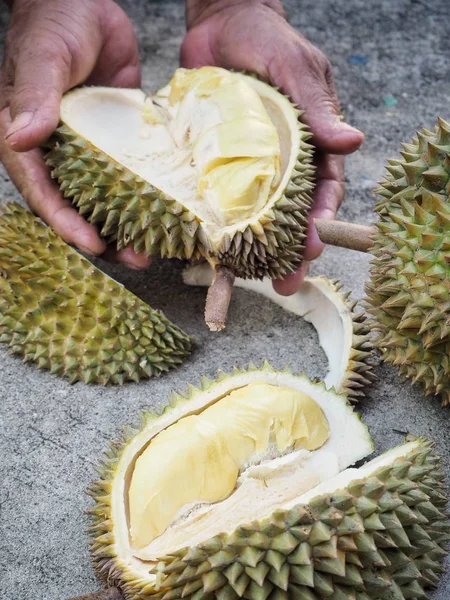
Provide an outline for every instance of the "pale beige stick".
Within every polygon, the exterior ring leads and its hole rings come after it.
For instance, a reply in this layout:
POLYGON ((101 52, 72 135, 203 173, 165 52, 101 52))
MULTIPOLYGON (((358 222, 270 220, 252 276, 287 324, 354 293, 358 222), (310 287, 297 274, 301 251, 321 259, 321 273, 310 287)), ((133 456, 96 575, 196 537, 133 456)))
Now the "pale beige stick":
POLYGON ((363 252, 368 252, 374 243, 372 237, 376 230, 375 228, 357 224, 334 220, 318 219, 314 219, 314 223, 321 241, 327 244, 346 248, 363 252))
POLYGON ((123 597, 119 589, 114 587, 103 591, 69 598, 68 600, 123 600, 123 597))
POLYGON ((235 275, 230 269, 222 265, 217 265, 215 268, 213 281, 208 291, 205 309, 205 320, 208 326, 211 331, 221 331, 225 326, 229 305, 231 298, 235 275))

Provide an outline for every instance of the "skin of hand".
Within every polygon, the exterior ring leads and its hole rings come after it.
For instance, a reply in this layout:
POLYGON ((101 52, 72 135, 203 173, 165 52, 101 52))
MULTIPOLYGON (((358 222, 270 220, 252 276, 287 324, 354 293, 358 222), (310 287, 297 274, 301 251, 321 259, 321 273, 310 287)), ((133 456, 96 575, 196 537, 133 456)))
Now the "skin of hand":
POLYGON ((30 208, 46 222, 66 241, 93 255, 102 255, 109 260, 121 262, 132 268, 146 268, 150 263, 149 259, 128 249, 119 252, 106 246, 94 226, 86 222, 67 200, 63 199, 56 184, 51 179, 39 147, 58 126, 60 101, 64 92, 80 83, 122 87, 140 87, 140 70, 137 44, 131 22, 119 6, 111 0, 14 0, 6 3, 12 8, 0 77, 0 159, 30 208))
POLYGON ((313 135, 312 142, 316 148, 315 163, 317 168, 314 204, 310 215, 308 233, 303 263, 297 272, 273 283, 275 289, 279 294, 290 295, 296 291, 306 275, 310 262, 319 256, 324 246, 320 240, 313 224, 313 218, 333 219, 343 199, 344 193, 344 156, 358 149, 364 140, 363 133, 343 122, 330 64, 324 54, 287 23, 281 3, 277 0, 188 0, 186 4, 187 32, 181 48, 181 65, 188 68, 212 65, 252 72, 281 89, 304 111, 303 120, 310 128, 313 135))

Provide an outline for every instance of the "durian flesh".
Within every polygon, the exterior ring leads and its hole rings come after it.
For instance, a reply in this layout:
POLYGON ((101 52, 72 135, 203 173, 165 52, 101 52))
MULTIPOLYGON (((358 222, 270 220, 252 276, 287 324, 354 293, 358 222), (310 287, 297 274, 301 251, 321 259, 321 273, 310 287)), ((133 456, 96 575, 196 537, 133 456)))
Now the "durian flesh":
POLYGON ((166 530, 178 511, 190 503, 219 502, 228 498, 235 488, 239 473, 255 461, 259 462, 272 453, 276 454, 299 449, 315 450, 325 443, 329 435, 329 427, 322 410, 310 397, 294 389, 265 383, 253 383, 235 389, 199 414, 184 417, 155 436, 136 462, 131 480, 129 495, 131 538, 136 547, 141 549, 166 530))
POLYGON ((312 188, 311 148, 307 142, 309 135, 298 119, 298 113, 289 100, 272 87, 252 77, 214 67, 204 67, 196 70, 178 69, 168 84, 152 97, 141 91, 109 88, 81 88, 65 94, 61 106, 61 126, 55 134, 47 160, 64 193, 90 221, 100 225, 103 235, 118 242, 119 247, 133 245, 136 250, 164 256, 194 259, 204 256, 213 264, 224 264, 243 277, 279 276, 293 270, 300 263, 312 188))
MULTIPOLYGON (((224 598, 321 600, 325 597, 335 599, 425 598, 425 589, 436 584, 449 535, 449 524, 446 509, 447 497, 439 470, 439 462, 428 442, 418 439, 387 452, 358 469, 347 467, 373 450, 370 434, 344 398, 303 377, 276 371, 266 364, 263 369, 236 370, 231 376, 221 375, 215 383, 204 379, 201 390, 191 389, 185 397, 177 396, 160 418, 149 415, 139 430, 131 433, 121 446, 114 445, 100 469, 100 479, 89 490, 97 502, 92 510, 92 553, 94 562, 103 577, 120 588, 126 600, 186 598, 194 600, 224 598), (220 402, 229 399, 235 390, 256 410, 255 389, 264 394, 287 394, 290 398, 302 396, 303 418, 320 425, 322 432, 307 448, 295 449, 295 442, 282 454, 277 447, 260 462, 249 460, 242 453, 240 462, 247 460, 230 495, 216 502, 187 503, 186 510, 180 510, 165 532, 141 549, 137 548, 129 531, 136 499, 129 495, 135 476, 146 478, 146 469, 139 470, 137 465, 158 435, 195 415, 207 415, 209 410, 221 412, 220 402)), ((158 456, 153 456, 147 465, 148 484, 138 501, 144 501, 158 480, 158 456)), ((166 480, 171 496, 183 495, 189 484, 189 474, 171 482, 168 471, 166 480)), ((225 430, 233 421, 233 415, 222 414, 225 430)), ((190 445, 189 435, 179 442, 176 435, 173 444, 190 445)), ((263 401, 261 409, 263 423, 267 417, 263 401)), ((198 465, 185 466, 192 472, 198 465)))

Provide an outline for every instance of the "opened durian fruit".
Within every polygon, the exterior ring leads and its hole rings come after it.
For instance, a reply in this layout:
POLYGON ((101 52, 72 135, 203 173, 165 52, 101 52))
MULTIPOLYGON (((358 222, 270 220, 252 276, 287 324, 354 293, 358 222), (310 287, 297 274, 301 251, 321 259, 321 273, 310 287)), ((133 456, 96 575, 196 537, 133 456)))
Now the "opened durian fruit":
POLYGON ((200 390, 191 387, 185 396, 176 395, 161 416, 146 415, 139 428, 129 431, 121 444, 114 443, 99 468, 100 479, 89 490, 96 502, 91 511, 92 558, 100 576, 111 586, 108 592, 91 598, 158 599, 249 599, 350 600, 427 598, 425 589, 437 583, 449 531, 445 492, 437 458, 430 443, 421 438, 402 444, 358 468, 350 466, 374 451, 370 434, 345 397, 288 371, 276 371, 267 364, 263 367, 219 375, 216 381, 203 380, 200 390))
POLYGON ((370 279, 366 287, 369 312, 373 315, 372 326, 379 333, 374 342, 381 351, 383 359, 397 366, 401 375, 421 384, 426 394, 441 394, 443 405, 450 405, 450 124, 440 118, 433 131, 423 129, 411 143, 402 145, 401 157, 388 161, 387 174, 377 191, 381 197, 374 209, 379 218, 373 228, 360 228, 343 223, 317 222, 318 232, 324 242, 370 251, 373 255, 370 279))
POLYGON ((7 344, 10 352, 22 356, 25 362, 35 363, 38 367, 68 378, 71 383, 78 381, 119 384, 158 375, 180 364, 190 354, 191 342, 188 336, 166 318, 98 269, 68 245, 29 211, 15 203, 8 203, 0 217, 0 342, 7 344))
MULTIPOLYGON (((169 83, 152 96, 138 90, 86 87, 67 92, 61 103, 61 124, 51 141, 47 161, 64 194, 90 222, 98 225, 102 235, 122 248, 128 246, 146 254, 193 260, 205 257, 216 271, 219 288, 227 287, 229 292, 234 275, 244 278, 278 278, 295 270, 300 265, 313 184, 312 147, 307 141, 311 135, 298 119, 299 113, 287 98, 271 86, 253 77, 215 67, 203 67, 199 69, 177 69, 169 83)), ((213 329, 221 329, 229 298, 225 294, 215 294, 207 321, 213 329)))

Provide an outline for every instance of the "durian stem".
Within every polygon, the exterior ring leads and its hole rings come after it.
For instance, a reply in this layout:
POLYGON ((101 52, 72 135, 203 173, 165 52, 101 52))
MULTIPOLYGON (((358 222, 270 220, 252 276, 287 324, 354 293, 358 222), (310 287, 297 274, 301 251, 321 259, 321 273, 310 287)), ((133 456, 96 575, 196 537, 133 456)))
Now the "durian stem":
POLYGON ((123 600, 123 597, 119 589, 114 587, 103 591, 74 597, 67 599, 70 600, 123 600))
POLYGON ((205 320, 208 326, 211 331, 221 331, 225 326, 230 301, 235 277, 234 273, 228 268, 222 265, 217 265, 215 268, 213 281, 208 291, 205 309, 205 320))
POLYGON ((318 219, 314 219, 314 223, 318 234, 322 242, 330 245, 342 247, 363 252, 368 252, 373 245, 373 241, 372 237, 375 232, 375 228, 357 224, 334 220, 318 219))

